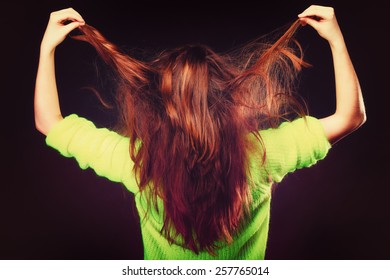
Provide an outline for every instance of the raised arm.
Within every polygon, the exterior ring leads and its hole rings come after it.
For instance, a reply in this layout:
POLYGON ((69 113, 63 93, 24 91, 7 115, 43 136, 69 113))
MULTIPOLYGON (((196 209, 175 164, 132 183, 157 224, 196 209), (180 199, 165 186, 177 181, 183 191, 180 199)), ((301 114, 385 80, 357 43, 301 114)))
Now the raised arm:
POLYGON ((330 46, 332 54, 334 67, 336 95, 336 108, 335 113, 320 120, 324 128, 325 133, 329 141, 333 144, 354 131, 360 127, 366 120, 365 108, 359 81, 350 58, 344 39, 335 15, 334 9, 330 7, 312 5, 298 16, 302 23, 310 25, 318 32, 320 36, 327 40, 330 46))
POLYGON ((50 128, 56 123, 62 119, 62 116, 60 108, 56 83, 54 55, 56 47, 61 43, 70 32, 81 25, 85 24, 83 19, 80 14, 73 9, 70 8, 51 13, 47 27, 41 43, 39 62, 36 80, 34 100, 34 112, 36 128, 45 135, 49 132, 50 128), (64 24, 69 21, 71 23, 64 24))

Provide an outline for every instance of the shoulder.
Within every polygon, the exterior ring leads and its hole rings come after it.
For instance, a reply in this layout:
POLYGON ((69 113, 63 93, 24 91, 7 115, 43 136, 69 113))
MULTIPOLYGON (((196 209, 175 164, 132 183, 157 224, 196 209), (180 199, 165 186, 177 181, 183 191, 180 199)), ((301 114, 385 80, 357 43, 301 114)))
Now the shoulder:
POLYGON ((307 135, 307 133, 312 134, 318 136, 325 136, 324 130, 321 123, 319 119, 311 116, 303 116, 305 117, 300 117, 290 121, 285 121, 281 123, 278 127, 274 128, 270 128, 262 130, 259 132, 262 138, 268 139, 269 138, 280 137, 282 138, 294 135, 296 137, 301 138, 305 138, 307 135))

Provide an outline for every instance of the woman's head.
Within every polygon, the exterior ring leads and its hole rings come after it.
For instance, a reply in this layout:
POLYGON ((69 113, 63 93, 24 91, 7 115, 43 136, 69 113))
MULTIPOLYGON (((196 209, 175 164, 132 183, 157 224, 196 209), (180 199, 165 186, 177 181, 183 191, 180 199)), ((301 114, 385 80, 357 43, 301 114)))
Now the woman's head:
POLYGON ((251 146, 247 139, 249 132, 260 138, 258 131, 264 123, 273 124, 291 109, 292 83, 303 62, 301 58, 295 55, 289 43, 299 23, 295 23, 278 41, 272 44, 261 45, 255 42, 246 46, 245 52, 218 54, 205 45, 187 45, 162 52, 149 61, 140 61, 127 55, 105 39, 95 28, 86 25, 81 28, 84 35, 75 37, 92 44, 105 62, 112 66, 118 74, 116 99, 121 113, 121 132, 130 138, 130 154, 141 192, 151 186, 147 194, 151 208, 161 198, 164 204, 164 223, 161 231, 171 243, 180 236, 183 246, 197 252, 205 250, 214 254, 217 241, 230 242, 248 212, 251 194, 247 179, 250 175, 247 166, 251 146), (245 56, 248 50, 253 50, 249 56, 245 56))
POLYGON ((161 53, 152 64, 158 73, 159 77, 159 87, 157 91, 161 98, 166 115, 172 126, 183 131, 187 135, 191 134, 196 140, 204 139, 213 133, 208 126, 210 124, 213 112, 229 99, 227 88, 228 83, 234 76, 231 67, 228 67, 221 57, 212 51, 209 47, 201 45, 188 45, 161 53))

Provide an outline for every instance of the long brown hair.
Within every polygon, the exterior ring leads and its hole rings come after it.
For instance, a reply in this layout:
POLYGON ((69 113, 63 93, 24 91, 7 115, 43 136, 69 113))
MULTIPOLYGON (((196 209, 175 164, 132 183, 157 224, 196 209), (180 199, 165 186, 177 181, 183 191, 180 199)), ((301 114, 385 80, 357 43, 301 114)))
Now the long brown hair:
POLYGON ((116 100, 120 109, 120 133, 130 138, 130 156, 133 161, 140 191, 148 190, 146 194, 150 206, 157 207, 157 198, 162 199, 164 207, 164 222, 161 232, 171 243, 179 237, 183 240, 183 246, 197 253, 204 250, 214 255, 217 241, 231 242, 249 210, 251 195, 249 183, 248 155, 251 146, 246 137, 252 132, 260 141, 259 128, 275 126, 289 114, 301 108, 294 97, 294 79, 304 63, 302 59, 299 44, 292 38, 300 23, 296 21, 277 41, 272 43, 255 40, 234 51, 218 54, 205 45, 187 45, 159 53, 154 59, 142 61, 128 55, 104 37, 94 28, 88 25, 80 27, 82 34, 74 38, 86 41, 93 45, 103 60, 118 73, 116 100))

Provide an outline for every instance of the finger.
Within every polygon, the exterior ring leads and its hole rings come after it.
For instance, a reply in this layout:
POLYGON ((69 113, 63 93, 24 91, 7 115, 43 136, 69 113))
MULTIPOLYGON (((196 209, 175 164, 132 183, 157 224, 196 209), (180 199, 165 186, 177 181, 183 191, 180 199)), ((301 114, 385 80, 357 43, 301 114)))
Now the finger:
POLYGON ((69 11, 74 17, 76 19, 80 22, 85 22, 85 21, 81 15, 75 10, 73 8, 69 8, 69 11))
POLYGON ((297 16, 300 17, 305 17, 307 16, 315 13, 317 9, 315 6, 312 5, 306 9, 301 13, 297 16))
POLYGON ((325 19, 317 15, 310 15, 312 16, 300 17, 298 18, 301 20, 303 20, 307 18, 312 19, 316 21, 320 21, 325 19))
POLYGON ((62 22, 66 20, 76 21, 81 22, 85 22, 81 15, 73 9, 71 8, 67 8, 69 9, 58 10, 60 11, 54 12, 53 11, 52 15, 55 19, 58 22, 62 22))
POLYGON ((74 22, 78 22, 80 24, 84 25, 85 23, 85 21, 79 21, 74 19, 74 17, 67 17, 67 18, 60 20, 58 23, 62 25, 67 25, 74 22))
POLYGON ((312 18, 308 17, 303 17, 305 18, 300 18, 300 21, 303 26, 307 24, 314 28, 315 29, 317 29, 319 24, 320 23, 316 20, 312 18))
POLYGON ((65 33, 68 34, 73 30, 81 26, 82 25, 83 25, 85 24, 77 21, 74 21, 64 26, 65 33))
POLYGON ((305 20, 300 18, 299 21, 300 19, 300 24, 303 26, 307 25, 306 21, 305 20))
POLYGON ((318 6, 313 5, 308 8, 300 14, 298 16, 299 18, 308 17, 315 17, 324 19, 331 18, 331 17, 334 12, 333 8, 330 7, 318 6))

